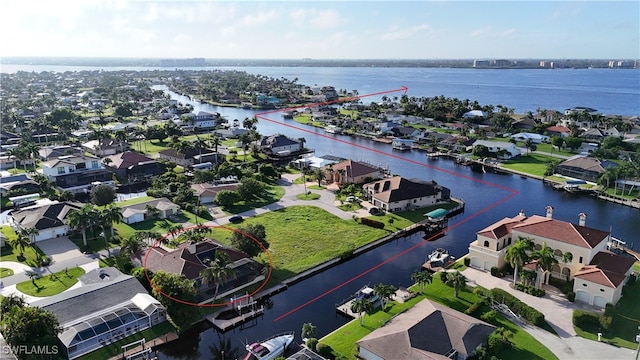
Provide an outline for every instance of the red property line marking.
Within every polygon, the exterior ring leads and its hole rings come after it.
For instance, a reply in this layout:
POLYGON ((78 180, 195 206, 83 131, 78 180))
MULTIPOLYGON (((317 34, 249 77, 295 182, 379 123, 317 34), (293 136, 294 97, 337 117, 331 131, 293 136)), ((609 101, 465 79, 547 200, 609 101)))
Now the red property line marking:
MULTIPOLYGON (((263 115, 278 113, 283 111, 305 107, 311 107, 331 104, 378 95, 402 91, 406 94, 408 88, 404 86, 398 89, 380 92, 331 101, 298 106, 285 109, 279 109, 255 114, 256 118, 291 128, 317 136, 320 136, 325 138, 379 154, 385 156, 435 170, 467 180, 506 191, 508 195, 490 204, 467 217, 451 225, 446 229, 453 229, 503 203, 520 194, 517 190, 483 180, 475 178, 431 165, 423 163, 379 150, 324 134, 319 134, 308 129, 274 120, 263 115)), ((320 294, 312 299, 275 318, 274 321, 278 321, 286 317, 331 293, 345 286, 379 268, 393 261, 407 253, 423 245, 427 242, 445 233, 441 231, 420 242, 409 248, 402 251, 357 275, 320 294)))

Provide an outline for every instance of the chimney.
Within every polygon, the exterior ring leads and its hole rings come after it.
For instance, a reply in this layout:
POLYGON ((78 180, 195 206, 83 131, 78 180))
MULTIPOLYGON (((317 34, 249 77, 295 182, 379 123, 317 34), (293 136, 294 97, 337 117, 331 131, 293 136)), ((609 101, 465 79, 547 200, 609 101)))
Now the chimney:
POLYGON ((546 217, 550 219, 552 219, 553 215, 553 207, 551 206, 547 206, 546 209, 546 217))
POLYGON ((579 216, 579 225, 581 226, 585 226, 586 220, 587 215, 584 213, 580 213, 579 216))
POLYGON ((519 216, 523 216, 524 218, 525 214, 525 213, 523 209, 521 209, 519 213, 519 216))
POLYGON ((196 243, 192 241, 189 242, 188 250, 190 254, 195 254, 196 252, 196 243))

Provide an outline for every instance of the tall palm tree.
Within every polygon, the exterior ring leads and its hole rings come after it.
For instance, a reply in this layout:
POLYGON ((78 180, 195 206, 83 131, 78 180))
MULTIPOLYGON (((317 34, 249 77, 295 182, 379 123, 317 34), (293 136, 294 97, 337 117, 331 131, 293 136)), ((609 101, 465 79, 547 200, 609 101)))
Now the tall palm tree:
POLYGON ((113 224, 122 222, 123 218, 122 211, 121 213, 121 208, 112 203, 105 206, 100 212, 100 216, 105 222, 105 223, 110 230, 110 239, 113 240, 114 238, 114 228, 113 224))
POLYGON ((232 269, 228 267, 228 263, 226 263, 220 258, 216 258, 208 263, 208 267, 204 269, 200 272, 201 282, 202 280, 203 285, 207 285, 213 282, 215 285, 215 292, 213 297, 214 301, 217 297, 220 285, 226 281, 233 273, 232 269))
POLYGON ((69 226, 76 229, 81 229, 82 233, 83 240, 83 244, 86 248, 87 244, 87 240, 86 235, 87 229, 94 227, 96 216, 96 210, 92 204, 87 204, 79 210, 72 211, 68 215, 69 226))
POLYGON ((536 270, 540 271, 539 281, 536 281, 536 288, 538 288, 545 283, 544 278, 544 273, 551 270, 554 264, 559 263, 554 254, 554 250, 547 246, 546 242, 543 242, 542 247, 532 253, 532 258, 537 260, 536 270))
POLYGON ((424 291, 424 287, 428 284, 432 282, 432 273, 427 271, 416 270, 413 274, 412 272, 411 279, 419 286, 420 292, 421 293, 425 292, 424 291))
POLYGON ((373 304, 370 299, 362 298, 361 299, 357 299, 353 301, 350 308, 351 312, 359 314, 359 320, 361 327, 364 321, 364 317, 368 311, 373 310, 373 304))
POLYGON ((182 224, 173 224, 175 225, 171 225, 167 230, 168 232, 171 236, 172 237, 172 241, 175 241, 175 238, 182 230, 184 228, 182 224))
POLYGON ((20 232, 17 237, 13 238, 8 241, 12 248, 15 249, 19 249, 20 251, 19 256, 20 258, 24 258, 24 252, 25 248, 31 245, 31 241, 28 236, 20 232))
POLYGON ((506 250, 505 256, 505 260, 510 263, 514 270, 514 284, 515 286, 518 277, 518 273, 520 269, 529 259, 528 252, 532 250, 531 242, 521 237, 519 237, 515 244, 510 247, 506 250))
POLYGON ((445 284, 452 286, 454 290, 454 297, 458 299, 459 290, 463 289, 466 285, 467 278, 463 274, 456 270, 455 272, 448 272, 446 276, 445 284))
POLYGON ((122 244, 120 250, 120 254, 125 255, 130 255, 134 254, 143 248, 144 248, 144 243, 142 239, 136 233, 136 235, 126 238, 122 240, 122 244))
POLYGON ((193 146, 198 150, 199 156, 199 163, 203 162, 202 161, 201 157, 202 155, 202 149, 206 148, 208 145, 208 144, 206 140, 202 139, 198 136, 196 136, 196 138, 193 143, 193 146))
POLYGON ((119 143, 121 148, 121 152, 124 152, 124 147, 128 141, 129 139, 129 134, 127 131, 123 130, 117 130, 114 136, 115 138, 119 143))
POLYGON ((247 134, 242 134, 239 139, 242 145, 243 155, 243 162, 246 162, 247 156, 248 145, 250 144, 251 140, 249 135, 247 134))
POLYGON ((319 168, 314 171, 314 176, 318 182, 318 186, 320 187, 321 186, 321 182, 325 179, 326 176, 324 170, 321 168, 319 168))
POLYGON ((388 301, 391 300, 397 289, 392 285, 385 284, 381 283, 378 283, 380 284, 375 285, 373 289, 375 294, 380 298, 381 302, 382 310, 384 311, 388 301))
POLYGON ((31 244, 35 243, 35 238, 38 234, 39 236, 39 231, 37 228, 33 227, 28 227, 30 228, 24 228, 20 230, 20 233, 28 238, 31 244))

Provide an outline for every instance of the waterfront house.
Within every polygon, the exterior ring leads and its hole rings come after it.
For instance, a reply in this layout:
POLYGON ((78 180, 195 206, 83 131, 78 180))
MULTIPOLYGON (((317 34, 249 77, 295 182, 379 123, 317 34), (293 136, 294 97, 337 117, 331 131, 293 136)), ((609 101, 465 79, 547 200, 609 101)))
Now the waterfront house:
POLYGON ((212 113, 201 111, 196 114, 191 113, 184 115, 190 125, 194 131, 204 131, 212 129, 216 126, 219 119, 221 118, 219 113, 212 113))
POLYGON ((156 299, 149 295, 145 289, 136 278, 124 274, 111 266, 90 271, 78 278, 78 286, 56 295, 39 299, 29 304, 54 313, 63 331, 57 336, 62 346, 61 354, 70 359, 74 359, 127 337, 143 331, 167 320, 166 310, 156 299))
POLYGON ((448 201, 450 197, 450 189, 437 184, 435 181, 425 181, 418 179, 406 179, 399 176, 394 176, 363 185, 363 190, 368 201, 377 207, 389 212, 406 211, 429 206, 448 201))
POLYGON ((377 179, 382 179, 385 175, 385 170, 381 167, 372 165, 364 162, 355 161, 348 159, 324 168, 329 172, 328 181, 337 183, 338 185, 349 184, 351 183, 358 184, 377 179))
POLYGON ((516 145, 512 143, 506 142, 490 141, 482 140, 477 140, 473 143, 473 147, 479 146, 483 146, 487 147, 488 151, 495 154, 502 150, 506 151, 503 158, 508 159, 522 155, 521 154, 520 149, 516 145))
POLYGON ((619 255, 612 254, 606 251, 608 243, 612 240, 609 232, 592 228, 586 226, 586 214, 580 213, 578 224, 553 219, 553 208, 548 205, 545 217, 536 215, 528 217, 523 212, 512 218, 507 217, 477 232, 477 238, 469 246, 470 266, 490 271, 492 267, 502 268, 506 265, 505 256, 507 249, 520 238, 527 238, 533 241, 535 250, 540 249, 543 243, 554 250, 554 254, 558 262, 550 269, 544 272, 538 282, 547 283, 550 276, 565 280, 576 279, 573 290, 576 295, 576 300, 586 302, 591 305, 602 306, 607 303, 616 303, 621 295, 621 289, 628 279, 633 261, 629 262, 619 255), (571 253, 573 259, 567 263, 562 261, 564 253, 571 253), (613 266, 616 262, 621 267, 613 266))
POLYGON ((81 144, 82 149, 87 152, 94 155, 101 157, 112 155, 117 154, 115 153, 123 152, 130 149, 130 145, 125 141, 120 141, 113 139, 109 138, 105 138, 100 140, 91 140, 81 144))
POLYGON ((37 193, 41 190, 40 185, 28 177, 25 173, 13 175, 0 177, 0 194, 4 195, 15 194, 13 195, 28 194, 37 193))
POLYGON ((134 151, 128 151, 109 156, 102 161, 106 169, 112 171, 120 177, 126 179, 126 183, 134 183, 148 181, 163 173, 164 167, 157 161, 134 151))
POLYGON ((533 144, 549 143, 549 136, 533 133, 521 132, 523 133, 519 133, 511 135, 510 138, 517 141, 526 142, 530 140, 533 144))
POLYGON ((199 163, 210 161, 215 163, 217 159, 217 153, 210 149, 206 148, 201 149, 193 148, 188 150, 183 153, 176 150, 177 149, 170 148, 160 151, 158 154, 158 158, 174 162, 179 165, 184 167, 188 167, 193 165, 199 163))
POLYGON ((286 156, 292 153, 297 152, 303 149, 303 145, 300 141, 292 139, 284 135, 278 134, 279 135, 266 136, 262 138, 259 144, 262 150, 267 152, 275 156, 286 156))
POLYGON ((603 160, 583 155, 577 155, 562 162, 555 166, 554 171, 559 174, 570 177, 581 179, 587 181, 597 182, 598 178, 605 172, 607 168, 619 166, 615 163, 608 160, 603 160))
POLYGON ((75 193, 81 193, 90 190, 93 184, 101 183, 113 185, 112 173, 104 168, 99 158, 91 156, 79 155, 65 155, 42 163, 42 171, 45 176, 56 183, 56 186, 62 191, 69 191, 75 193))
POLYGON ((19 231, 23 229, 34 228, 38 230, 38 234, 33 236, 32 241, 37 242, 64 236, 68 234, 70 230, 68 223, 68 214, 73 211, 77 211, 81 209, 83 205, 82 203, 66 201, 67 202, 56 202, 58 201, 43 205, 31 206, 11 213, 11 220, 15 228, 19 231))
POLYGON ((358 350, 357 358, 367 360, 423 360, 446 359, 466 359, 472 356, 478 347, 485 344, 488 337, 495 330, 494 326, 441 304, 425 299, 406 311, 394 317, 383 326, 365 336, 356 343, 358 350))
POLYGON ((525 116, 513 121, 512 124, 512 128, 518 130, 520 129, 529 130, 533 129, 538 124, 535 119, 531 117, 525 116))
POLYGON ((141 222, 149 218, 153 215, 160 219, 164 219, 174 215, 177 215, 180 207, 166 198, 157 198, 134 204, 121 206, 121 212, 123 216, 123 223, 130 224, 141 222), (153 211, 157 211, 157 214, 152 214, 153 211), (157 210, 150 210, 155 209, 157 210))
POLYGON ((154 247, 148 250, 141 251, 132 256, 132 261, 138 266, 142 266, 146 258, 146 266, 148 270, 153 272, 162 271, 182 275, 187 279, 192 280, 199 296, 203 301, 214 296, 215 288, 214 282, 203 284, 200 273, 209 266, 210 261, 216 259, 217 253, 225 254, 229 261, 228 267, 232 270, 233 274, 226 279, 222 279, 218 291, 218 299, 247 286, 258 283, 264 279, 262 272, 262 265, 248 257, 245 253, 209 239, 197 243, 187 242, 181 244, 177 249, 169 251, 159 247, 154 247))

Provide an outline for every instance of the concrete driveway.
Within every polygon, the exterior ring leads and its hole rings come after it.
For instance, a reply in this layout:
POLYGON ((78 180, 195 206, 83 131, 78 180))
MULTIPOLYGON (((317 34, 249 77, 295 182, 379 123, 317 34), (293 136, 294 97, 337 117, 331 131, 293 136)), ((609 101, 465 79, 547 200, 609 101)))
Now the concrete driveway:
POLYGON ((38 242, 37 245, 47 256, 51 257, 52 262, 62 262, 67 260, 79 258, 85 256, 74 243, 66 237, 61 237, 59 238, 50 239, 38 242))

